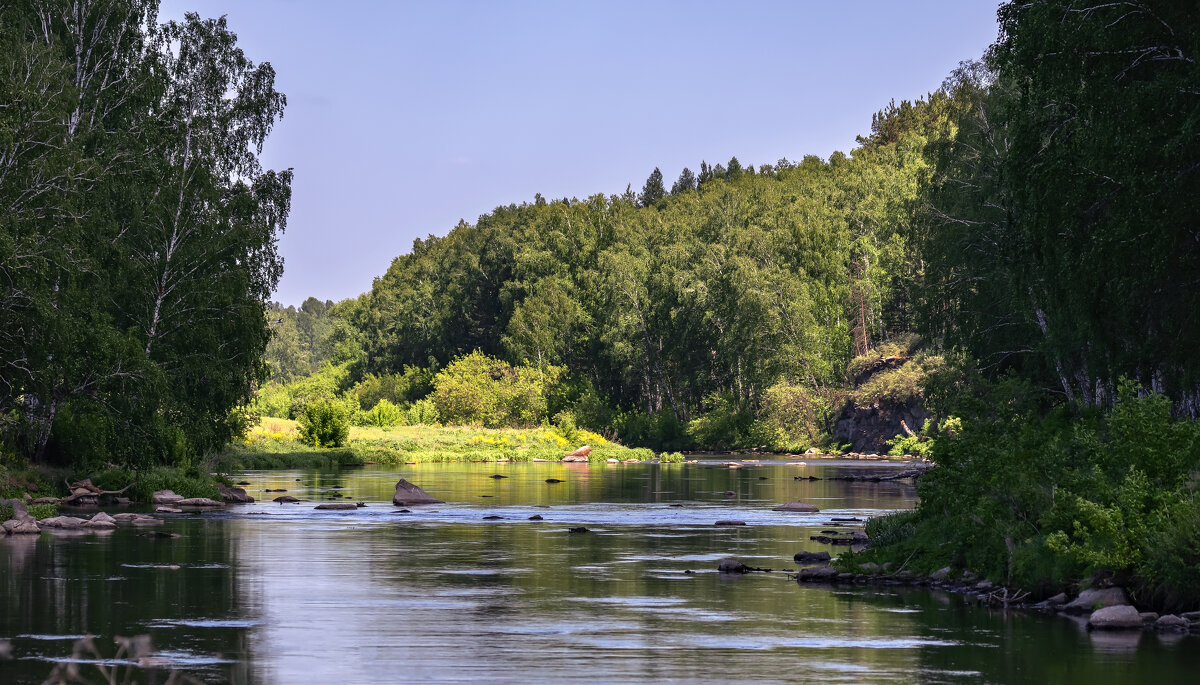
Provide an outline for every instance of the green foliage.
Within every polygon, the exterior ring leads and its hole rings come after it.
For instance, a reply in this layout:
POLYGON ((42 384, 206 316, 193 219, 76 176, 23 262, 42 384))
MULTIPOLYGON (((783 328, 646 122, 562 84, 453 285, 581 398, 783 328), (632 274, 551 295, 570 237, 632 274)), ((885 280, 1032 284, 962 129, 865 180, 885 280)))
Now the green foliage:
POLYGON ((434 426, 440 424, 440 417, 436 404, 430 399, 427 398, 416 401, 407 409, 406 416, 408 425, 421 425, 434 426))
POLYGON ((300 425, 300 437, 303 442, 318 447, 339 447, 344 445, 348 439, 350 424, 348 412, 343 404, 329 399, 319 399, 306 405, 304 411, 297 419, 300 425))
POLYGON ((404 411, 385 398, 381 398, 375 405, 365 416, 365 424, 382 427, 390 427, 401 423, 406 417, 404 411))
POLYGON ((921 399, 925 396, 925 389, 930 377, 943 371, 945 366, 942 356, 919 353, 909 361, 897 367, 873 373, 862 385, 855 389, 852 395, 854 401, 860 406, 883 405, 905 405, 921 399))
POLYGON ((683 463, 687 458, 679 451, 669 453, 665 452, 658 454, 658 460, 664 463, 683 463))
POLYGON ((725 394, 711 394, 707 400, 707 412, 687 424, 687 434, 693 443, 709 449, 728 448, 744 445, 747 441, 750 428, 754 417, 741 407, 733 396, 725 394))
POLYGON ((430 397, 437 409, 439 417, 446 422, 492 427, 511 426, 531 426, 540 423, 546 416, 546 387, 556 382, 558 372, 553 369, 544 371, 528 367, 515 367, 477 351, 452 362, 434 377, 434 389, 430 397))
MULTIPOLYGON (((29 504, 25 506, 30 515, 40 520, 57 516, 60 512, 57 504, 29 504)), ((2 511, 0 513, 0 521, 4 520, 2 511)))
MULTIPOLYGON (((935 431, 933 419, 927 419, 920 432, 916 436, 898 435, 885 443, 889 448, 888 456, 918 456, 924 458, 929 458, 933 455, 935 431)), ((954 424, 961 428, 961 421, 954 424)))
POLYGON ((754 442, 778 451, 800 452, 827 441, 828 427, 832 414, 827 400, 814 391, 804 386, 783 382, 768 388, 759 409, 759 417, 751 430, 754 442))
POLYGON ((204 497, 220 501, 215 479, 194 466, 186 469, 167 466, 158 466, 133 470, 117 468, 109 468, 90 475, 92 482, 99 487, 106 490, 117 490, 132 484, 131 488, 124 495, 137 502, 147 503, 152 501, 153 493, 160 490, 171 490, 185 498, 204 497))

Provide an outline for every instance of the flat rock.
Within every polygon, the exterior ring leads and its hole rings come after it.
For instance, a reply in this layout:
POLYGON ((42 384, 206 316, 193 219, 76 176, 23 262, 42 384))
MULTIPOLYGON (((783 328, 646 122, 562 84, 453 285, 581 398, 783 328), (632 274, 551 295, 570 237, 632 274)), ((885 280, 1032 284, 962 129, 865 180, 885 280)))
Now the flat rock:
POLYGON ((57 516, 39 520, 39 525, 46 528, 71 529, 82 528, 88 521, 85 519, 67 516, 57 516))
POLYGON ((1154 626, 1156 630, 1176 632, 1185 632, 1189 630, 1189 621, 1177 615, 1168 614, 1161 616, 1155 621, 1154 626))
POLYGON ((1067 597, 1065 593, 1059 593, 1047 599, 1046 602, 1050 605, 1055 606, 1059 606, 1067 603, 1067 597))
POLYGON ((773 509, 775 511, 779 511, 801 513, 817 513, 821 510, 814 505, 808 503, 795 501, 797 502, 789 502, 773 509))
POLYGON ((831 581, 837 578, 839 571, 835 568, 827 566, 814 566, 800 569, 797 575, 797 580, 809 582, 831 581))
POLYGON ((216 485, 222 500, 226 503, 252 503, 255 501, 253 497, 249 496, 243 488, 220 485, 216 485))
POLYGON ((714 525, 723 527, 730 526, 745 526, 747 525, 745 521, 735 520, 717 520, 714 525))
POLYGON ((1125 604, 1104 607, 1092 612, 1088 620, 1088 627, 1096 629, 1109 630, 1142 629, 1143 621, 1141 614, 1135 607, 1125 604))
POLYGON ((1064 606, 1063 611, 1073 614, 1089 614, 1098 609, 1115 606, 1129 605, 1129 600, 1124 590, 1119 587, 1111 587, 1107 588, 1096 588, 1084 590, 1077 598, 1064 606))
POLYGON ((748 572, 750 569, 741 561, 731 558, 721 559, 718 565, 718 572, 725 574, 740 574, 748 572))
POLYGON ((95 530, 109 530, 117 528, 117 523, 112 520, 99 520, 93 519, 84 524, 83 528, 95 530))
POLYGON ((40 498, 35 498, 30 501, 31 504, 57 504, 61 502, 61 499, 56 497, 38 497, 40 498))
POLYGON ((180 509, 168 506, 158 506, 155 510, 156 513, 182 513, 182 510, 180 509))
POLYGON ((221 507, 223 504, 209 498, 202 498, 193 498, 181 499, 173 503, 180 506, 203 507, 221 507))
POLYGON ((813 564, 827 562, 831 561, 831 555, 826 551, 815 552, 801 551, 794 554, 794 561, 799 564, 813 564))
POLYGON ((31 515, 26 518, 18 519, 10 519, 2 524, 4 531, 11 535, 19 535, 40 534, 41 530, 36 521, 31 515))
POLYGON ((319 510, 354 510, 358 508, 356 504, 348 502, 339 502, 335 503, 321 504, 313 508, 319 510))
POLYGON ((929 575, 932 580, 942 580, 946 578, 952 571, 951 567, 947 566, 940 569, 929 575))
POLYGON ((185 498, 177 494, 170 490, 161 490, 155 492, 152 497, 152 503, 157 504, 174 504, 179 502, 185 498))
POLYGON ((272 501, 279 502, 280 504, 289 503, 297 503, 301 501, 297 498, 289 495, 285 495, 274 498, 272 501))
POLYGON ((444 503, 444 502, 431 496, 415 485, 402 478, 397 482, 393 499, 394 505, 406 506, 410 505, 444 503))

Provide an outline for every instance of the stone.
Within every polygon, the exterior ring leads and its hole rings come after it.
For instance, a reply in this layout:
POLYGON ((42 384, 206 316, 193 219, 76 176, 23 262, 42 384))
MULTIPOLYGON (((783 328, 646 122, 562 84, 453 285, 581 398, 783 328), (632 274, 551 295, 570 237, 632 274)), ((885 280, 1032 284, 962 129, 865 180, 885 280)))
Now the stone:
POLYGON ((1067 603, 1067 597, 1065 593, 1059 593, 1045 600, 1047 604, 1054 606, 1059 606, 1067 603))
POLYGON ((563 461, 566 462, 584 462, 588 461, 588 457, 593 449, 589 445, 585 445, 564 456, 563 461))
POLYGON ((358 508, 356 504, 348 502, 338 502, 336 503, 330 503, 317 505, 314 509, 321 510, 354 510, 358 508))
POLYGON ((61 502, 61 499, 56 497, 38 497, 40 498, 35 498, 30 501, 31 504, 57 504, 61 502))
POLYGON ((27 514, 25 518, 16 518, 3 522, 2 527, 6 533, 12 535, 19 535, 40 534, 41 530, 35 519, 27 514))
POLYGON ((797 576, 798 580, 807 582, 834 581, 840 573, 837 569, 829 566, 814 566, 800 569, 797 576))
POLYGON ((1119 587, 1111 587, 1107 588, 1094 588, 1085 590, 1074 600, 1064 606, 1063 611, 1073 614, 1089 614, 1098 609, 1114 606, 1129 605, 1129 600, 1123 589, 1119 587))
POLYGON ((494 474, 489 477, 495 479, 505 479, 509 477, 501 474, 494 474))
POLYGON ((179 500, 173 503, 180 506, 203 507, 221 507, 223 504, 208 498, 204 498, 189 498, 179 500))
POLYGON ((784 504, 773 509, 775 511, 802 513, 817 513, 821 510, 813 504, 795 501, 784 504))
POLYGON ((605 463, 612 464, 619 464, 620 462, 618 459, 614 458, 608 458, 605 463))
POLYGON ((544 518, 540 515, 536 514, 531 516, 526 520, 536 521, 540 521, 544 518))
POLYGON ((185 498, 177 494, 170 490, 161 490, 154 493, 152 497, 152 503, 157 504, 166 504, 168 505, 177 503, 185 498))
POLYGON ((1167 632, 1185 632, 1189 630, 1189 621, 1177 615, 1168 614, 1160 617, 1155 621, 1154 626, 1156 630, 1167 632))
POLYGON ((861 564, 859 568, 864 573, 874 574, 878 573, 880 569, 879 565, 872 562, 866 562, 868 563, 861 564))
POLYGON ((243 481, 236 482, 236 485, 241 486, 245 486, 252 485, 252 483, 248 481, 243 481))
POLYGON ((111 530, 117 528, 117 523, 112 520, 99 520, 95 519, 91 520, 84 524, 83 528, 94 530, 111 530))
POLYGON ((948 577, 952 570, 951 567, 947 566, 940 569, 929 575, 932 580, 942 580, 948 577))
POLYGON ((444 502, 431 496, 415 485, 402 478, 397 482, 393 499, 394 505, 407 506, 411 505, 444 503, 444 502))
POLYGON ((1156 622, 1159 618, 1159 614, 1155 612, 1140 612, 1140 616, 1143 622, 1147 624, 1152 624, 1156 622))
POLYGON ((158 513, 182 513, 182 510, 178 508, 163 505, 156 507, 155 512, 158 513))
POLYGON ((98 512, 91 517, 90 522, 95 523, 102 523, 106 522, 111 523, 115 523, 116 519, 104 512, 98 512))
POLYGON ((794 561, 799 564, 814 564, 828 562, 831 560, 831 555, 826 551, 815 552, 801 551, 794 554, 794 561))
POLYGON ((583 533, 587 533, 591 531, 585 527, 579 526, 581 527, 574 527, 568 528, 568 532, 574 534, 583 533))
POLYGON ((243 488, 230 486, 218 485, 217 488, 222 500, 226 503, 252 503, 255 501, 253 497, 249 496, 243 488))
POLYGON ((559 479, 553 478, 547 478, 544 482, 551 484, 555 484, 564 482, 565 481, 559 479))
POLYGON ((745 521, 735 520, 717 520, 714 525, 723 527, 730 526, 745 526, 747 525, 745 521))
POLYGON ((1200 621, 1200 611, 1193 611, 1191 612, 1185 612, 1179 615, 1183 618, 1191 622, 1200 621))
POLYGON ((1142 617, 1135 607, 1125 604, 1104 607, 1092 612, 1088 620, 1088 626, 1093 629, 1108 630, 1141 629, 1143 625, 1142 617))
POLYGON ((487 515, 483 517, 482 516, 483 520, 501 520, 504 518, 498 515, 487 515))
POLYGON ((301 501, 297 498, 292 496, 285 495, 274 498, 272 501, 279 502, 281 505, 285 503, 297 503, 301 501))
POLYGON ((987 579, 980 581, 974 586, 975 590, 982 592, 986 592, 992 590, 996 585, 987 579))
POLYGON ((743 563, 735 559, 729 558, 721 560, 718 565, 718 571, 723 574, 740 574, 748 572, 750 569, 743 563))

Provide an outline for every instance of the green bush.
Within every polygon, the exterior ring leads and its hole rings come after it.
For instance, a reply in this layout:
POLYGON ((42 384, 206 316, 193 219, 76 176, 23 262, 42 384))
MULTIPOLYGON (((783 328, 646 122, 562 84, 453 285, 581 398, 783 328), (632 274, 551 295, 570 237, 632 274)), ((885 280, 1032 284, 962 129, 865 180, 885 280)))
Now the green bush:
POLYGON ((349 416, 343 403, 328 399, 321 399, 308 404, 298 419, 300 426, 300 437, 303 442, 318 447, 339 447, 345 445, 349 434, 349 416))
POLYGON ((58 515, 59 511, 58 504, 31 504, 25 505, 29 514, 38 519, 50 518, 58 515))
POLYGON ((901 405, 923 398, 925 394, 925 388, 930 376, 940 372, 945 368, 944 360, 940 356, 918 353, 911 360, 896 368, 875 373, 852 393, 853 401, 862 406, 886 404, 901 405))
POLYGON ((352 388, 351 392, 356 396, 359 404, 363 408, 376 406, 380 400, 385 399, 398 406, 406 405, 425 397, 432 391, 434 374, 430 370, 412 366, 405 366, 403 373, 378 375, 368 374, 352 388))
POLYGON ((288 386, 275 383, 268 383, 258 389, 250 406, 252 412, 261 416, 280 418, 289 418, 293 398, 288 386))
POLYGON ((757 420, 751 430, 751 436, 756 443, 780 451, 801 452, 812 446, 824 443, 828 436, 827 430, 831 415, 829 403, 812 389, 802 386, 781 382, 769 388, 764 395, 757 420))
POLYGON ((389 400, 385 398, 379 400, 370 411, 365 413, 364 420, 364 424, 381 427, 392 427, 402 422, 405 418, 404 412, 389 400))
POLYGON ((677 451, 675 452, 667 453, 665 452, 658 455, 659 462, 667 463, 679 463, 685 461, 685 456, 677 451))
POLYGON ((517 427, 537 425, 545 419, 547 410, 546 391, 547 385, 555 383, 561 371, 552 367, 550 371, 513 366, 477 351, 452 362, 434 377, 434 390, 430 396, 443 422, 491 427, 517 427))
POLYGON ((696 445, 710 449, 733 448, 745 445, 748 441, 750 427, 754 419, 731 395, 714 393, 706 398, 707 411, 697 418, 690 421, 687 426, 687 434, 696 445))
POLYGON ((413 403, 406 411, 407 425, 428 425, 430 426, 439 424, 440 418, 437 407, 431 399, 422 399, 413 403))

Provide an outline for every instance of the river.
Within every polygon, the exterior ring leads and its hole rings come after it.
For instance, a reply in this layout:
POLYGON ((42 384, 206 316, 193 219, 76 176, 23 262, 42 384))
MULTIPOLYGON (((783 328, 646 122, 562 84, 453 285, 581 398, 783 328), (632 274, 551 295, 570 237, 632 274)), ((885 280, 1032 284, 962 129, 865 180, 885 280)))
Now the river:
POLYGON ((429 464, 320 471, 253 471, 237 475, 251 495, 267 501, 213 513, 172 515, 153 531, 125 526, 105 535, 48 533, 0 539, 0 639, 11 645, 11 658, 0 661, 0 683, 39 683, 71 654, 76 639, 90 632, 99 653, 77 663, 85 680, 104 682, 102 668, 141 682, 164 682, 174 669, 203 682, 278 683, 512 682, 999 683, 1184 683, 1200 670, 1200 639, 1192 636, 1089 634, 1076 620, 980 608, 960 595, 895 587, 801 585, 787 578, 795 551, 832 549, 808 539, 838 518, 864 518, 914 506, 916 493, 909 482, 796 481, 795 476, 885 472, 905 465, 835 461, 747 463, 732 469, 715 460, 694 464, 429 464), (402 476, 448 503, 402 510, 390 503, 394 484, 402 476), (114 636, 149 635, 156 650, 152 662, 115 659, 114 636), (316 511, 311 503, 279 505, 267 488, 319 502, 336 495, 368 505, 352 511, 316 511), (730 577, 716 573, 718 560, 730 556, 774 572, 730 577), (772 506, 797 499, 822 507, 819 514, 774 513, 772 506), (714 527, 718 519, 742 519, 746 527, 714 527))

